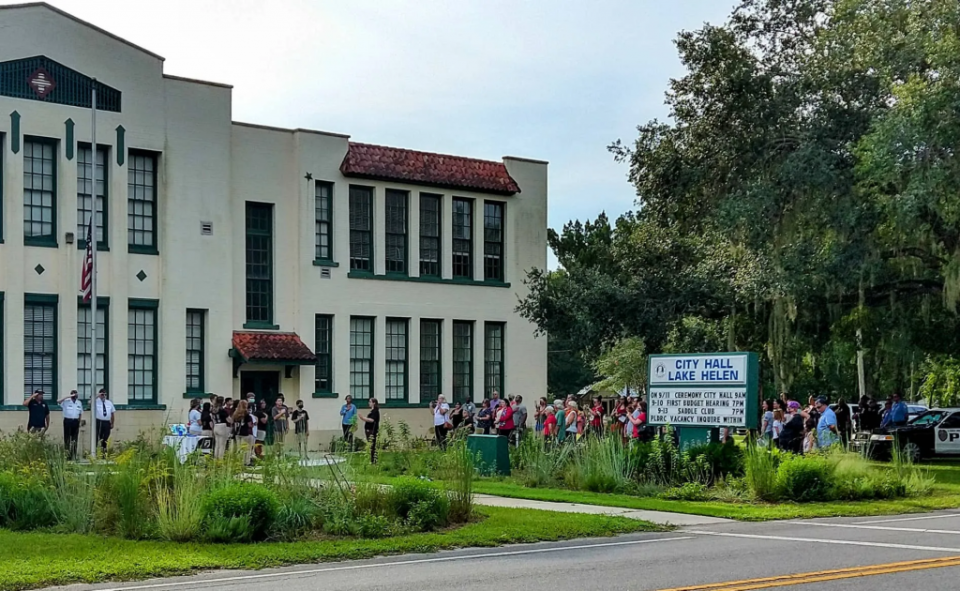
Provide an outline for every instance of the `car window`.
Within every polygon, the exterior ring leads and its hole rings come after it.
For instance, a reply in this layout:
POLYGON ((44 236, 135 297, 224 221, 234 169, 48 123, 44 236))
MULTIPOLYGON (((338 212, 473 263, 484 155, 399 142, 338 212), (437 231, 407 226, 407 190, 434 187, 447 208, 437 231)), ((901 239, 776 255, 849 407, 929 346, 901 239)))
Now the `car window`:
POLYGON ((949 429, 960 429, 960 413, 954 413, 945 420, 940 426, 940 428, 949 429))
POLYGON ((911 413, 916 413, 918 414, 927 410, 927 408, 922 406, 916 405, 908 405, 908 411, 911 413))
POLYGON ((925 425, 937 423, 947 414, 942 411, 928 411, 919 415, 910 421, 909 423, 915 425, 925 425))

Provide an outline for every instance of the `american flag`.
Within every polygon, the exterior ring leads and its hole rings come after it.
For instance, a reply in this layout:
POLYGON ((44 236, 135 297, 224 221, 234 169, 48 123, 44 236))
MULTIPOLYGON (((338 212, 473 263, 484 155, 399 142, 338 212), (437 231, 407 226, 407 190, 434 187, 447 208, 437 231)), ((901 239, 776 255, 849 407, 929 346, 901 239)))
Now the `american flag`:
POLYGON ((94 267, 94 257, 93 248, 95 213, 91 211, 91 216, 90 223, 87 228, 85 257, 83 262, 81 280, 81 289, 82 299, 84 303, 89 303, 92 299, 94 267))

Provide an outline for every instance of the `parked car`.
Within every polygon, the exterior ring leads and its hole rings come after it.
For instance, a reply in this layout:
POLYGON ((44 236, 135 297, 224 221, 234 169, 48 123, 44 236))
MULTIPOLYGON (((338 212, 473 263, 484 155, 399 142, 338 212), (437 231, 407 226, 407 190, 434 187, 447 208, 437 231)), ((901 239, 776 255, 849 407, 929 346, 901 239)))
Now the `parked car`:
POLYGON ((851 446, 854 450, 862 452, 874 459, 890 459, 896 448, 907 458, 914 461, 930 457, 960 455, 960 408, 930 409, 909 420, 905 426, 877 429, 870 433, 858 433, 851 442, 851 446))
POLYGON ((908 404, 908 420, 912 419, 929 410, 926 406, 915 404, 908 404))

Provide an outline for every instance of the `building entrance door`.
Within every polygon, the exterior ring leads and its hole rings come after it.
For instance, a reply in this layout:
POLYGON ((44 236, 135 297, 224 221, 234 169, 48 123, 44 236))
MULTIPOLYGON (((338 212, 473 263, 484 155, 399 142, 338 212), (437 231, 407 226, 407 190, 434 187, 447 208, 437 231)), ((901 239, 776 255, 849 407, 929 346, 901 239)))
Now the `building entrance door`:
MULTIPOLYGON (((242 371, 240 378, 240 397, 245 398, 248 393, 253 392, 258 405, 262 399, 265 403, 268 414, 273 407, 279 392, 280 374, 276 371, 242 371)), ((273 444, 273 421, 268 419, 266 443, 273 444)))

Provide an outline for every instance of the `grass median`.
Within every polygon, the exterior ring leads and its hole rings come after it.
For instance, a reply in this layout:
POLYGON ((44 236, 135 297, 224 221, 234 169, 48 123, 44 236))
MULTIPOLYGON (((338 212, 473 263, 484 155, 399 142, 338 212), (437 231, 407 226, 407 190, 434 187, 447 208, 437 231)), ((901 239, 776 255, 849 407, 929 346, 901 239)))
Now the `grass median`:
POLYGON ((255 569, 285 565, 368 558, 381 555, 430 552, 465 547, 491 547, 505 544, 526 543, 607 536, 664 529, 646 522, 606 516, 486 507, 479 507, 480 520, 450 531, 414 534, 376 540, 338 539, 282 543, 237 544, 233 545, 123 540, 92 535, 69 535, 37 532, 23 533, 0 530, 0 543, 4 559, 0 563, 0 590, 9 591, 75 583, 92 583, 188 574, 203 570, 224 569, 255 569))

